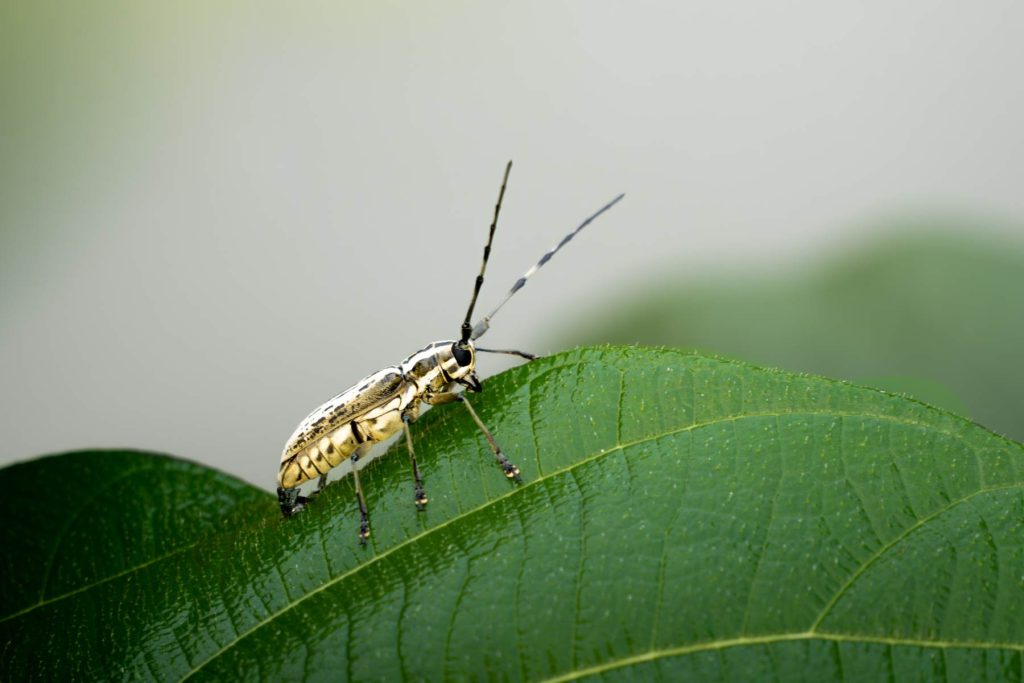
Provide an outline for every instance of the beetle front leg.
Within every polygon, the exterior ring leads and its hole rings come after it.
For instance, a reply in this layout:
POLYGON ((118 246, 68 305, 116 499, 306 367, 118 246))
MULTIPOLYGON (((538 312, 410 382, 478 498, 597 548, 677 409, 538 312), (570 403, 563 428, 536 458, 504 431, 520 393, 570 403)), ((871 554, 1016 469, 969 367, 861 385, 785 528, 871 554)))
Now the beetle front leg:
POLYGON ((431 396, 425 400, 432 404, 441 404, 456 401, 460 402, 466 407, 477 426, 484 435, 489 443, 499 465, 502 469, 506 477, 513 480, 517 483, 521 483, 520 470, 503 453, 489 429, 484 424, 463 394, 452 392, 443 392, 431 396))

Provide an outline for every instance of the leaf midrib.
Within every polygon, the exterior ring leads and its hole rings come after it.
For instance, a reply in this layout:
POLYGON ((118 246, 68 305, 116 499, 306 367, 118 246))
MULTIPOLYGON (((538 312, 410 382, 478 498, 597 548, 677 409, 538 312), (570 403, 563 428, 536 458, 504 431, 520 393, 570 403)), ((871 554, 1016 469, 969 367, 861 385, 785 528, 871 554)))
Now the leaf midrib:
MULTIPOLYGON (((816 416, 851 417, 874 419, 911 426, 956 438, 975 451, 975 446, 961 434, 909 418, 867 412, 790 410, 733 415, 702 422, 697 422, 675 429, 646 436, 599 451, 562 468, 545 473, 526 483, 406 539, 347 571, 330 579, 320 586, 290 602, 223 646, 188 672, 181 680, 188 679, 253 633, 306 600, 369 567, 407 546, 449 526, 484 512, 492 506, 531 487, 615 452, 663 438, 719 424, 747 419, 770 417, 816 416)), ((951 502, 932 515, 936 516, 975 495, 1002 488, 1021 487, 1021 481, 1009 485, 987 489, 979 489, 964 497, 951 502)), ((806 637, 818 637, 822 635, 808 631, 806 637)), ((786 639, 798 639, 791 634, 785 634, 786 639)), ((876 561, 880 555, 869 558, 870 563, 876 561)), ((841 590, 849 587, 844 583, 841 590)))

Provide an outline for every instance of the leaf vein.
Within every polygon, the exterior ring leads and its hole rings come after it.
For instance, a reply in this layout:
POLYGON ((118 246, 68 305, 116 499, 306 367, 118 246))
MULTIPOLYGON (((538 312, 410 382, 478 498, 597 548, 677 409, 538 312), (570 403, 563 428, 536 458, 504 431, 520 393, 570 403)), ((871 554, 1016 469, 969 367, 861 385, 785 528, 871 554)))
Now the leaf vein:
POLYGON ((1008 650, 1020 653, 1024 652, 1024 644, 977 641, 951 641, 909 638, 895 638, 836 632, 807 632, 779 633, 760 636, 748 636, 697 643, 643 652, 611 660, 589 667, 577 669, 544 679, 544 683, 562 683, 590 676, 597 676, 614 670, 667 658, 714 651, 720 656, 723 650, 746 646, 771 645, 788 642, 817 640, 838 643, 875 644, 893 647, 915 647, 940 649, 944 651, 949 649, 970 648, 990 650, 1008 650))
POLYGON ((869 567, 900 543, 926 524, 958 506, 980 495, 1003 490, 1022 487, 1022 482, 1013 482, 1007 484, 976 490, 950 502, 946 505, 921 518, 881 547, 870 557, 861 564, 840 587, 823 608, 819 615, 811 625, 810 632, 814 633, 842 597, 869 567))
POLYGON ((578 477, 575 471, 571 471, 570 475, 578 493, 579 503, 579 560, 575 580, 575 591, 574 618, 572 624, 571 636, 569 642, 572 649, 571 660, 574 667, 576 666, 577 656, 577 634, 581 619, 582 594, 584 583, 583 579, 585 566, 586 552, 586 537, 585 530, 586 526, 587 508, 586 499, 578 477))
POLYGON ((67 520, 55 539, 53 548, 44 568, 44 572, 40 590, 40 601, 44 598, 50 575, 55 559, 58 550, 63 541, 63 537, 84 509, 90 506, 102 493, 118 483, 141 471, 146 471, 154 469, 153 467, 139 467, 128 471, 112 479, 95 490, 93 494, 84 504, 67 516, 67 520))
MULTIPOLYGON (((745 634, 747 627, 751 608, 756 592, 757 581, 760 574, 772 534, 771 533, 779 498, 781 494, 785 475, 783 446, 781 441, 782 437, 782 430, 776 414, 775 419, 776 442, 778 447, 779 474, 769 507, 766 526, 763 539, 750 584, 750 591, 747 598, 745 611, 740 630, 745 634)), ((734 433, 735 437, 735 422, 733 422, 734 433)))
POLYGON ((192 543, 180 547, 170 552, 101 579, 73 590, 48 599, 42 600, 28 607, 0 618, 1 623, 23 616, 41 607, 70 598, 80 593, 85 592, 109 582, 143 569, 149 566, 176 556, 189 550, 208 538, 203 537, 198 539, 192 543))

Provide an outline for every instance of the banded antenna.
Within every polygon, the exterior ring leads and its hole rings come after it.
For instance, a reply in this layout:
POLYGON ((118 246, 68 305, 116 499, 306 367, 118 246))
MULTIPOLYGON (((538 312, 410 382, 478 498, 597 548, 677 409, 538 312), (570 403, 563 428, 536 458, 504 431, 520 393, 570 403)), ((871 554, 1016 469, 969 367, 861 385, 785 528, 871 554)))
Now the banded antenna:
POLYGON ((489 231, 489 235, 483 253, 483 258, 480 272, 476 279, 472 296, 466 316, 461 326, 461 338, 460 345, 465 345, 469 340, 473 331, 470 323, 473 311, 484 280, 485 271, 489 258, 494 235, 501 206, 512 164, 511 160, 507 163, 489 231))
MULTIPOLYGON (((578 233, 598 217, 611 208, 625 196, 624 193, 619 195, 583 221, 580 225, 570 232, 554 247, 543 255, 540 260, 518 279, 506 295, 492 311, 478 322, 472 329, 470 338, 475 340, 482 336, 489 329, 490 321, 509 299, 526 284, 527 280, 545 264, 578 233)), ((463 334, 466 334, 466 325, 463 325, 463 334)), ((478 289, 481 281, 482 277, 478 279, 478 289)), ((487 251, 485 249, 485 264, 487 251)))

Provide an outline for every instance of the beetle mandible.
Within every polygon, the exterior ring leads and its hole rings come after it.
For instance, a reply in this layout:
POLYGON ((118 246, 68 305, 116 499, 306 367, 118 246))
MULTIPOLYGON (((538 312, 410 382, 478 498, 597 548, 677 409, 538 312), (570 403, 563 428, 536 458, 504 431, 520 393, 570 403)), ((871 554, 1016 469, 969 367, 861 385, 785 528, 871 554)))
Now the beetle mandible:
POLYGON ((423 510, 428 501, 414 451, 409 426, 418 416, 422 403, 434 405, 460 401, 486 438, 504 475, 517 483, 521 482, 520 471, 506 456, 462 392, 454 391, 460 386, 476 393, 483 389, 475 370, 476 351, 516 355, 531 361, 536 356, 520 351, 476 347, 473 342, 486 332, 494 315, 545 263, 587 225, 623 198, 622 193, 586 219, 521 276, 495 308, 473 326, 471 319, 482 284, 511 167, 511 160, 506 166, 483 255, 480 271, 476 278, 470 303, 458 339, 434 342, 394 366, 376 372, 317 408, 301 422, 285 445, 278 474, 278 500, 283 515, 288 518, 302 509, 327 484, 327 471, 347 460, 351 461, 356 496, 360 514, 359 539, 363 544, 370 535, 369 513, 359 478, 357 463, 371 447, 403 430, 412 466, 414 481, 414 500, 417 510, 423 510), (300 494, 299 485, 319 477, 317 489, 307 497, 300 494))

